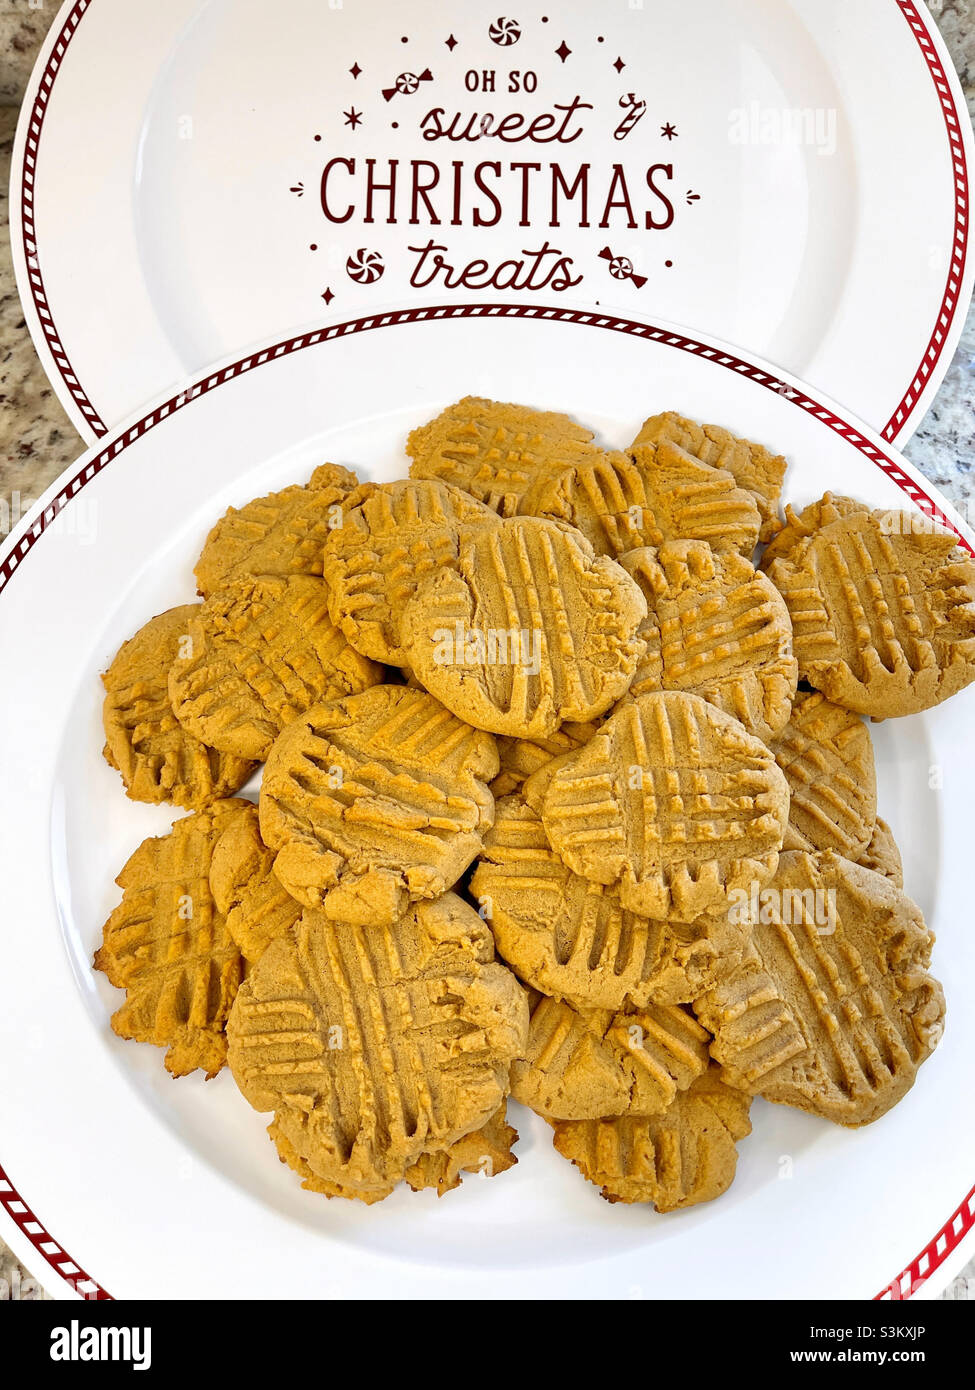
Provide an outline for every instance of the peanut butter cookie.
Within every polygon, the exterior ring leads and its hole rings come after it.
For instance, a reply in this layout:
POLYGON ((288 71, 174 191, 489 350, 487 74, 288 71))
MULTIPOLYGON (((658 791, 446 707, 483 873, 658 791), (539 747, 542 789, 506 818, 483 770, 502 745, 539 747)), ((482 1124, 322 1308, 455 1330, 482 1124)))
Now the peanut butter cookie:
POLYGON ((423 1153, 445 1149, 495 1116, 507 1091, 510 1062, 524 1051, 528 1021, 527 997, 510 971, 494 962, 490 933, 474 912, 451 893, 434 902, 416 905, 385 932, 371 932, 307 911, 292 929, 271 943, 240 989, 228 1026, 230 1068, 242 1094, 257 1111, 276 1111, 273 1135, 287 1161, 286 1147, 331 1194, 374 1201, 386 1195, 423 1153))
POLYGON ((856 863, 870 842, 876 826, 876 779, 873 749, 869 731, 862 719, 815 692, 798 696, 788 725, 771 744, 772 751, 789 784, 791 799, 784 848, 791 850, 833 850, 856 863))
POLYGON ((106 760, 120 773, 128 796, 133 800, 152 803, 170 802, 186 809, 197 809, 234 793, 246 782, 256 765, 251 761, 209 747, 181 724, 174 714, 168 691, 169 672, 187 638, 190 625, 200 612, 200 605, 184 605, 152 618, 136 635, 124 643, 102 679, 106 692, 103 708, 106 760))
POLYGON ((792 628, 787 607, 772 583, 736 551, 715 552, 705 541, 683 541, 633 551, 621 558, 621 564, 638 583, 648 604, 648 616, 638 631, 648 644, 628 693, 633 696, 660 690, 683 690, 699 696, 741 721, 748 731, 767 742, 788 723, 798 680, 798 667, 792 649, 792 628))
POLYGON ((209 879, 212 894, 218 909, 225 917, 228 931, 248 963, 256 963, 269 943, 289 929, 301 915, 302 906, 287 893, 272 871, 275 856, 260 837, 258 807, 249 802, 245 811, 233 818, 216 842, 211 858, 209 879))
POLYGON ((574 525, 583 532, 598 554, 619 557, 632 549, 660 546, 668 541, 703 540, 717 549, 733 548, 750 558, 758 540, 762 519, 752 494, 739 487, 730 473, 703 463, 672 442, 642 445, 626 453, 605 453, 536 489, 522 509, 574 525))
POLYGON ((313 710, 295 720, 275 743, 265 769, 260 800, 261 835, 277 855, 273 871, 292 896, 338 920, 381 926, 395 921, 413 900, 436 898, 454 884, 481 849, 483 833, 493 821, 494 801, 486 785, 498 771, 497 751, 492 737, 463 724, 427 693, 404 686, 382 686, 313 710))
POLYGON ((170 671, 169 692, 176 715, 185 729, 212 746, 241 757, 264 761, 279 732, 296 717, 320 702, 363 691, 383 679, 383 669, 354 650, 327 614, 327 588, 320 578, 302 574, 239 579, 214 593, 190 622, 187 654, 179 654, 170 671))
POLYGON ((226 1057, 225 1025, 242 976, 243 960, 213 899, 209 883, 212 852, 218 839, 252 804, 239 799, 221 800, 175 823, 167 836, 145 840, 129 859, 116 879, 124 897, 103 927, 103 943, 94 957, 95 968, 104 972, 113 985, 126 991, 126 1001, 112 1017, 112 1029, 121 1037, 167 1047, 165 1066, 175 1078, 200 1068, 210 1078, 220 1070, 226 1057))
POLYGON ((975 681, 975 561, 948 531, 915 529, 925 520, 915 513, 855 512, 816 530, 768 568, 769 576, 785 598, 793 622, 794 645, 801 676, 843 707, 878 719, 917 713, 934 706, 975 681))
POLYGON ((686 925, 646 919, 622 907, 617 890, 593 883, 570 870, 550 846, 539 816, 517 796, 497 802, 495 823, 485 836, 481 860, 471 881, 471 890, 491 927, 499 953, 527 983, 578 1008, 619 1010, 626 1005, 690 1002, 712 986, 721 970, 737 958, 748 938, 750 927, 717 916, 686 925))
POLYGON ((760 512, 762 523, 759 541, 768 541, 782 528, 777 511, 787 464, 783 457, 772 453, 763 446, 737 437, 725 428, 713 425, 701 425, 673 411, 648 417, 634 441, 634 447, 650 444, 658 445, 666 441, 675 444, 702 462, 731 473, 738 485, 752 495, 760 512))
POLYGON ((524 406, 468 396, 408 436, 407 451, 412 460, 410 474, 413 479, 438 479, 462 489, 503 517, 532 513, 533 496, 553 480, 559 480, 578 465, 587 465, 601 458, 602 452, 593 442, 593 433, 562 414, 540 411, 524 406))
POLYGON ((483 530, 461 543, 459 567, 425 579, 405 608, 400 629, 409 664, 424 686, 462 719, 479 728, 520 738, 548 738, 566 721, 588 721, 603 713, 627 690, 644 644, 635 635, 647 607, 636 583, 614 562, 596 555, 581 536, 551 522, 526 517, 510 519, 483 530))
POLYGON ((596 883, 618 887, 622 906, 643 916, 684 923, 724 912, 739 893, 764 884, 774 873, 788 818, 789 787, 769 750, 737 721, 695 695, 665 691, 624 703, 581 750, 558 757, 524 786, 525 799, 541 816, 549 841, 567 867, 596 883))
POLYGON ((424 577, 457 566, 460 542, 477 530, 498 524, 495 513, 463 491, 439 481, 404 480, 379 486, 367 484, 350 495, 342 512, 341 524, 332 531, 324 548, 323 573, 329 588, 329 611, 333 622, 342 629, 351 644, 366 656, 395 666, 408 664, 400 642, 399 625, 403 609, 424 577))
POLYGON ((933 939, 917 906, 883 877, 829 852, 817 855, 789 851, 781 856, 778 873, 763 895, 762 917, 740 962, 694 1008, 700 1020, 714 1035, 711 1052, 728 1084, 775 1102, 799 1108, 846 1126, 860 1126, 879 1118, 905 1095, 944 1031, 944 998, 940 984, 927 973, 933 939))
POLYGON ((726 1191, 735 1177, 738 1142, 750 1133, 750 1097, 724 1084, 713 1067, 676 1096, 663 1115, 619 1117, 554 1124, 555 1149, 575 1164, 587 1179, 602 1189, 602 1196, 610 1202, 651 1203, 659 1212, 668 1212, 714 1199, 726 1191))
POLYGON ((237 578, 265 575, 322 574, 322 549, 334 525, 340 520, 342 502, 359 483, 354 473, 333 464, 320 465, 306 485, 295 485, 254 500, 239 509, 231 507, 209 533, 195 570, 199 593, 207 597, 237 578))
POLYGON ((566 1003, 542 997, 532 1010, 525 1058, 511 1063, 511 1087, 514 1098, 548 1119, 593 1119, 616 1114, 658 1114, 668 1107, 677 1093, 708 1069, 710 1035, 687 1010, 676 1006, 650 1004, 627 1012, 578 1011, 566 1003))

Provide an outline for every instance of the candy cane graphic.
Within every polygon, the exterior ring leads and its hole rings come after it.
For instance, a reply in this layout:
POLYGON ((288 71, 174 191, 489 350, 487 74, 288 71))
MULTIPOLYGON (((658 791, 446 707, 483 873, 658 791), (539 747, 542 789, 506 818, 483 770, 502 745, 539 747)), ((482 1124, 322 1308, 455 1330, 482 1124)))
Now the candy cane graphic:
POLYGON ((624 140, 646 112, 646 102, 638 98, 633 92, 620 98, 619 105, 628 111, 614 132, 614 139, 619 140, 624 140))

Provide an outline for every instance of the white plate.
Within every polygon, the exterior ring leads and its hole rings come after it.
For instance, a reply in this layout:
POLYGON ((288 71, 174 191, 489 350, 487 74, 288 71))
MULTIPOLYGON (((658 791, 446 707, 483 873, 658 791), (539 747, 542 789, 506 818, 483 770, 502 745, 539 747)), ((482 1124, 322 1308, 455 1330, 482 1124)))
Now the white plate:
POLYGON ((392 307, 489 299, 603 309, 673 321, 739 344, 813 383, 898 443, 910 436, 942 379, 962 327, 975 269, 967 244, 972 134, 961 89, 933 21, 914 0, 618 0, 534 0, 499 21, 497 0, 469 0, 446 8, 436 0, 287 0, 68 0, 40 57, 18 131, 11 202, 18 281, 33 339, 62 401, 87 441, 216 360, 321 321, 327 293, 333 321, 392 307), (546 277, 558 256, 544 256, 530 289, 416 283, 419 252, 432 238, 454 268, 479 258, 496 264, 548 245, 571 257, 574 286, 560 290, 546 277), (419 127, 431 112, 478 114, 538 116, 576 99, 584 102, 556 142, 552 125, 517 143, 515 126, 470 141, 425 140, 419 127), (589 226, 580 226, 581 193, 552 212, 553 162, 568 183, 587 165, 589 226), (389 159, 399 160, 393 224, 379 192, 369 221, 364 186, 369 159, 377 182, 386 182, 389 159), (429 199, 441 225, 431 226, 421 197, 412 223, 411 160, 426 160, 421 179, 440 178, 429 199), (502 199, 501 221, 473 226, 475 204, 490 215, 494 205, 474 184, 476 166, 499 162, 480 176, 502 199), (634 215, 619 206, 604 216, 616 164, 622 168, 634 215), (602 252, 628 259, 646 283, 616 278, 602 252), (624 139, 615 139, 630 95, 647 105, 624 139), (394 91, 406 71, 419 80, 413 92, 394 91), (455 164, 461 183, 460 216, 453 213, 455 164), (521 178, 528 180, 528 215, 521 210, 521 178))
POLYGON ((169 1079, 157 1049, 120 1041, 108 1026, 120 996, 90 966, 103 921, 119 897, 112 877, 143 837, 168 829, 170 810, 129 803, 101 755, 99 676, 123 639, 151 615, 193 597, 192 564, 208 527, 225 507, 306 475, 325 456, 379 480, 403 475, 406 431, 468 390, 553 408, 569 406, 614 445, 625 445, 647 414, 670 406, 774 444, 791 458, 786 496, 801 503, 834 486, 880 505, 915 503, 957 518, 922 478, 874 435, 791 379, 673 330, 594 316, 533 317, 531 310, 448 317, 424 311, 347 323, 227 366, 108 438, 77 463, 0 553, 0 641, 7 656, 1 699, 8 738, 0 826, 0 876, 5 894, 0 1060, 2 1203, 11 1217, 1 1229, 27 1261, 75 1265, 114 1296, 699 1297, 875 1296, 925 1251, 926 1263, 907 1278, 933 1289, 952 1266, 935 1244, 947 1220, 958 1259, 975 1211, 961 1207, 975 1169, 975 1110, 958 1099, 968 1094, 975 1041, 975 937, 970 930, 970 789, 975 770, 975 688, 929 714, 876 727, 881 806, 904 852, 907 883, 939 936, 935 963, 950 1002, 947 1035, 906 1100, 879 1122, 855 1133, 758 1101, 733 1188, 720 1201, 672 1216, 607 1204, 553 1151, 547 1126, 518 1107, 519 1166, 490 1183, 471 1179, 445 1199, 399 1192, 373 1209, 303 1193, 225 1071, 213 1082, 169 1079))

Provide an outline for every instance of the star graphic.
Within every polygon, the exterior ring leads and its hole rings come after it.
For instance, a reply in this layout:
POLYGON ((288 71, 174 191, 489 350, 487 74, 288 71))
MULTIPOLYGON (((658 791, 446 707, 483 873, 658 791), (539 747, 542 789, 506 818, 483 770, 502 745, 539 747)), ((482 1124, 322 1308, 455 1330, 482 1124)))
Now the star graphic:
POLYGON ((661 129, 661 136, 670 140, 678 136, 677 128, 671 123, 666 123, 661 129))
POLYGON ((564 39, 563 39, 559 47, 554 51, 559 57, 563 65, 573 50, 569 49, 564 39))
POLYGON ((619 74, 626 65, 624 61, 618 56, 613 65, 613 66, 619 74))
POLYGON ((353 77, 356 81, 358 77, 361 74, 362 70, 356 61, 353 66, 349 71, 353 77))
POLYGON ((346 124, 355 129, 358 125, 362 123, 362 116, 361 112, 357 112, 354 106, 347 112, 343 112, 346 124))
POLYGON ((335 296, 328 286, 325 291, 321 296, 326 303, 327 306, 330 305, 335 296))
POLYGON ((449 50, 452 52, 459 42, 452 34, 444 41, 449 50))

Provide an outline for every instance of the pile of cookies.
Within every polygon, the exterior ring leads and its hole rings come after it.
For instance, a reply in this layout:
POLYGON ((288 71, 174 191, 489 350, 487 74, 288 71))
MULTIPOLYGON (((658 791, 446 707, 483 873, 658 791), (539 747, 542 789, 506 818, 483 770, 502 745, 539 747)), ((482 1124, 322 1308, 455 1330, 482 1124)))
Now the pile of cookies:
POLYGON ((927 709, 975 680, 975 562, 945 530, 832 495, 779 519, 785 460, 762 447, 671 413, 651 417, 626 452, 611 452, 566 416, 468 397, 408 437, 409 478, 380 486, 326 464, 307 481, 229 511, 208 535, 195 572, 201 601, 158 616, 122 647, 105 676, 105 755, 133 799, 184 808, 168 835, 142 843, 118 875, 123 899, 107 922, 95 963, 127 997, 111 1021, 118 1035, 162 1045, 173 1076, 229 1067, 244 1098, 265 1114, 279 1155, 313 1192, 377 1202, 401 1183, 446 1192, 468 1171, 496 1175, 516 1162, 504 1105, 509 1094, 551 1123, 556 1148, 610 1199, 672 1210, 718 1196, 731 1182, 755 1095, 852 1127, 875 1120, 906 1094, 943 1031, 944 994, 928 971, 933 938, 903 886, 898 848, 879 812, 868 718, 904 716, 927 709), (263 763, 258 800, 236 796, 263 763))

